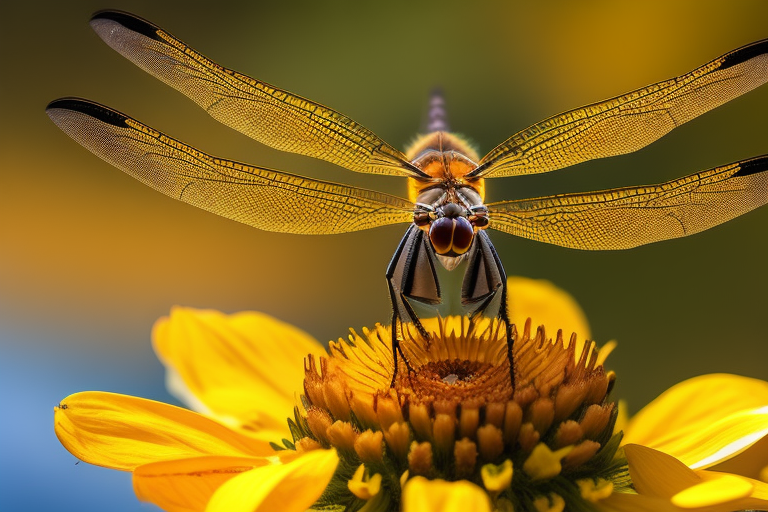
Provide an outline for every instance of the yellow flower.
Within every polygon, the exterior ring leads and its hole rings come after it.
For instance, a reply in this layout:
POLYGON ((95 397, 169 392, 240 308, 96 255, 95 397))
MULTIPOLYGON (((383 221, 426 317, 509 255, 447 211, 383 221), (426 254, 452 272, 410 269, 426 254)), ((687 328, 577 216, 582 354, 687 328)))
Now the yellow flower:
POLYGON ((168 386, 199 413, 135 397, 97 392, 78 393, 67 398, 55 409, 56 434, 67 449, 83 461, 132 472, 136 496, 170 511, 302 511, 309 508, 415 512, 600 510, 609 511, 725 511, 768 507, 768 484, 756 479, 768 464, 768 383, 730 375, 702 376, 671 388, 626 424, 624 438, 615 428, 619 408, 607 398, 616 376, 602 369, 607 350, 556 335, 553 342, 542 327, 534 332, 524 318, 588 334, 583 314, 568 295, 544 282, 512 278, 509 293, 515 300, 513 321, 523 327, 515 333, 516 388, 510 383, 504 329, 498 322, 457 317, 424 320, 431 339, 425 340, 407 327, 401 332, 404 352, 417 373, 409 375, 403 364, 394 388, 389 388, 393 371, 389 328, 379 326, 331 344, 328 353, 306 333, 259 313, 232 315, 178 308, 155 325, 154 348, 168 368, 168 386))

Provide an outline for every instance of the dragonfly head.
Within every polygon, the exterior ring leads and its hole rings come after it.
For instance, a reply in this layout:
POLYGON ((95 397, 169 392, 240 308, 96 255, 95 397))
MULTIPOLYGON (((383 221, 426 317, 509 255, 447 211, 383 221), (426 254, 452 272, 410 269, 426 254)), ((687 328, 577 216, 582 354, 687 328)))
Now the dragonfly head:
POLYGON ((474 229, 468 218, 469 211, 455 203, 448 203, 433 210, 433 215, 430 214, 429 239, 437 255, 452 256, 458 256, 467 252, 471 245, 474 234, 474 229))
POLYGON ((418 202, 414 215, 414 224, 428 231, 430 241, 436 253, 441 256, 455 257, 465 254, 471 246, 474 236, 475 229, 484 229, 488 226, 487 208, 483 205, 472 206, 467 209, 455 203, 450 202, 440 206, 436 207, 418 202))

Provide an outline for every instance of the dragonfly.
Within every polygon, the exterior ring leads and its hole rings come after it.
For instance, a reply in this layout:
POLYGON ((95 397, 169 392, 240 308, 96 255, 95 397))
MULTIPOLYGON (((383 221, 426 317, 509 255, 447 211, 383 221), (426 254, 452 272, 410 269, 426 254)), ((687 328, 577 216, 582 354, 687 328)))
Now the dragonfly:
POLYGON ((355 172, 408 178, 408 199, 211 156, 111 108, 80 98, 60 98, 47 105, 48 116, 69 136, 107 162, 166 195, 230 219, 267 231, 314 235, 343 233, 395 224, 409 225, 385 272, 392 309, 393 386, 398 371, 398 353, 409 371, 413 371, 402 349, 403 324, 414 325, 422 336, 428 337, 412 304, 437 305, 445 298, 437 271, 464 268, 460 296, 470 315, 491 311, 505 325, 511 380, 515 377, 505 269, 487 233, 488 228, 534 240, 581 250, 619 250, 698 233, 768 203, 768 154, 716 167, 661 184, 485 203, 485 179, 549 172, 590 160, 637 151, 684 123, 765 83, 768 79, 768 38, 733 50, 688 73, 610 99, 558 114, 512 135, 481 158, 466 141, 448 131, 440 96, 433 98, 430 130, 403 153, 342 113, 217 64, 161 28, 130 13, 103 10, 92 17, 90 25, 108 45, 146 71, 187 96, 217 120, 272 148, 321 159, 355 172))

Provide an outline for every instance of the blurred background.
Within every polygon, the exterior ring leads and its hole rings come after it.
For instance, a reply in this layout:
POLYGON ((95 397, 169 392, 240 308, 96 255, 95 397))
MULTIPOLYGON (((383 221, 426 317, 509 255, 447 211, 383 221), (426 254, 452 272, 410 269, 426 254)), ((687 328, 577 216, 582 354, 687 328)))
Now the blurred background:
MULTIPOLYGON (((183 96, 148 75, 106 46, 87 25, 92 12, 108 7, 130 11, 160 25, 215 61, 339 110, 399 148, 407 145, 422 126, 429 90, 443 87, 453 129, 468 136, 483 154, 510 135, 545 117, 684 73, 732 49, 767 36, 768 3, 763 1, 533 2, 489 2, 470 8, 466 2, 250 2, 248 6, 225 2, 89 1, 4 3, 0 23, 2 62, 0 274, 0 456, 0 510, 153 510, 133 497, 129 475, 79 463, 57 443, 52 427, 52 408, 65 396, 84 389, 114 391, 175 403, 163 387, 163 370, 150 349, 150 326, 174 305, 266 312, 300 327, 324 342, 390 317, 384 270, 406 226, 396 226, 337 236, 305 237, 261 232, 164 197, 96 158, 59 131, 43 112, 48 101, 71 94, 102 102, 214 155, 405 196, 403 179, 356 174, 326 163, 269 149, 215 122, 183 96)), ((700 374, 720 371, 768 379, 768 267, 768 207, 701 234, 622 252, 581 252, 491 233, 508 274, 547 279, 570 292, 585 309, 598 343, 617 339, 620 345, 607 362, 620 375, 615 396, 627 399, 632 413, 676 382, 700 374)), ((489 201, 662 182, 768 151, 768 87, 761 88, 687 124, 636 154, 587 163, 554 173, 489 181, 489 201)))

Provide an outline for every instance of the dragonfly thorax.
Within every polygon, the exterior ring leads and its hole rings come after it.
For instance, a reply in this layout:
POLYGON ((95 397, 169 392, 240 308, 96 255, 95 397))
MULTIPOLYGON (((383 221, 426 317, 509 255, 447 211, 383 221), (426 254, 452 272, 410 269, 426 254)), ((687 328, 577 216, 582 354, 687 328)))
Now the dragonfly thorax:
POLYGON ((418 196, 424 191, 437 185, 448 187, 470 186, 479 194, 481 203, 484 199, 484 179, 466 178, 468 174, 477 168, 479 158, 476 152, 466 141, 455 135, 445 132, 434 132, 420 137, 407 149, 406 154, 411 163, 429 177, 409 179, 409 198, 413 203, 420 202, 418 196))
POLYGON ((409 185, 409 195, 416 204, 414 212, 414 223, 428 233, 430 242, 441 263, 449 270, 454 268, 471 247, 476 229, 483 229, 488 225, 487 210, 483 204, 484 194, 483 179, 465 178, 468 173, 477 168, 477 155, 467 143, 458 137, 446 132, 435 132, 418 139, 407 152, 412 163, 430 178, 411 178, 409 185))

